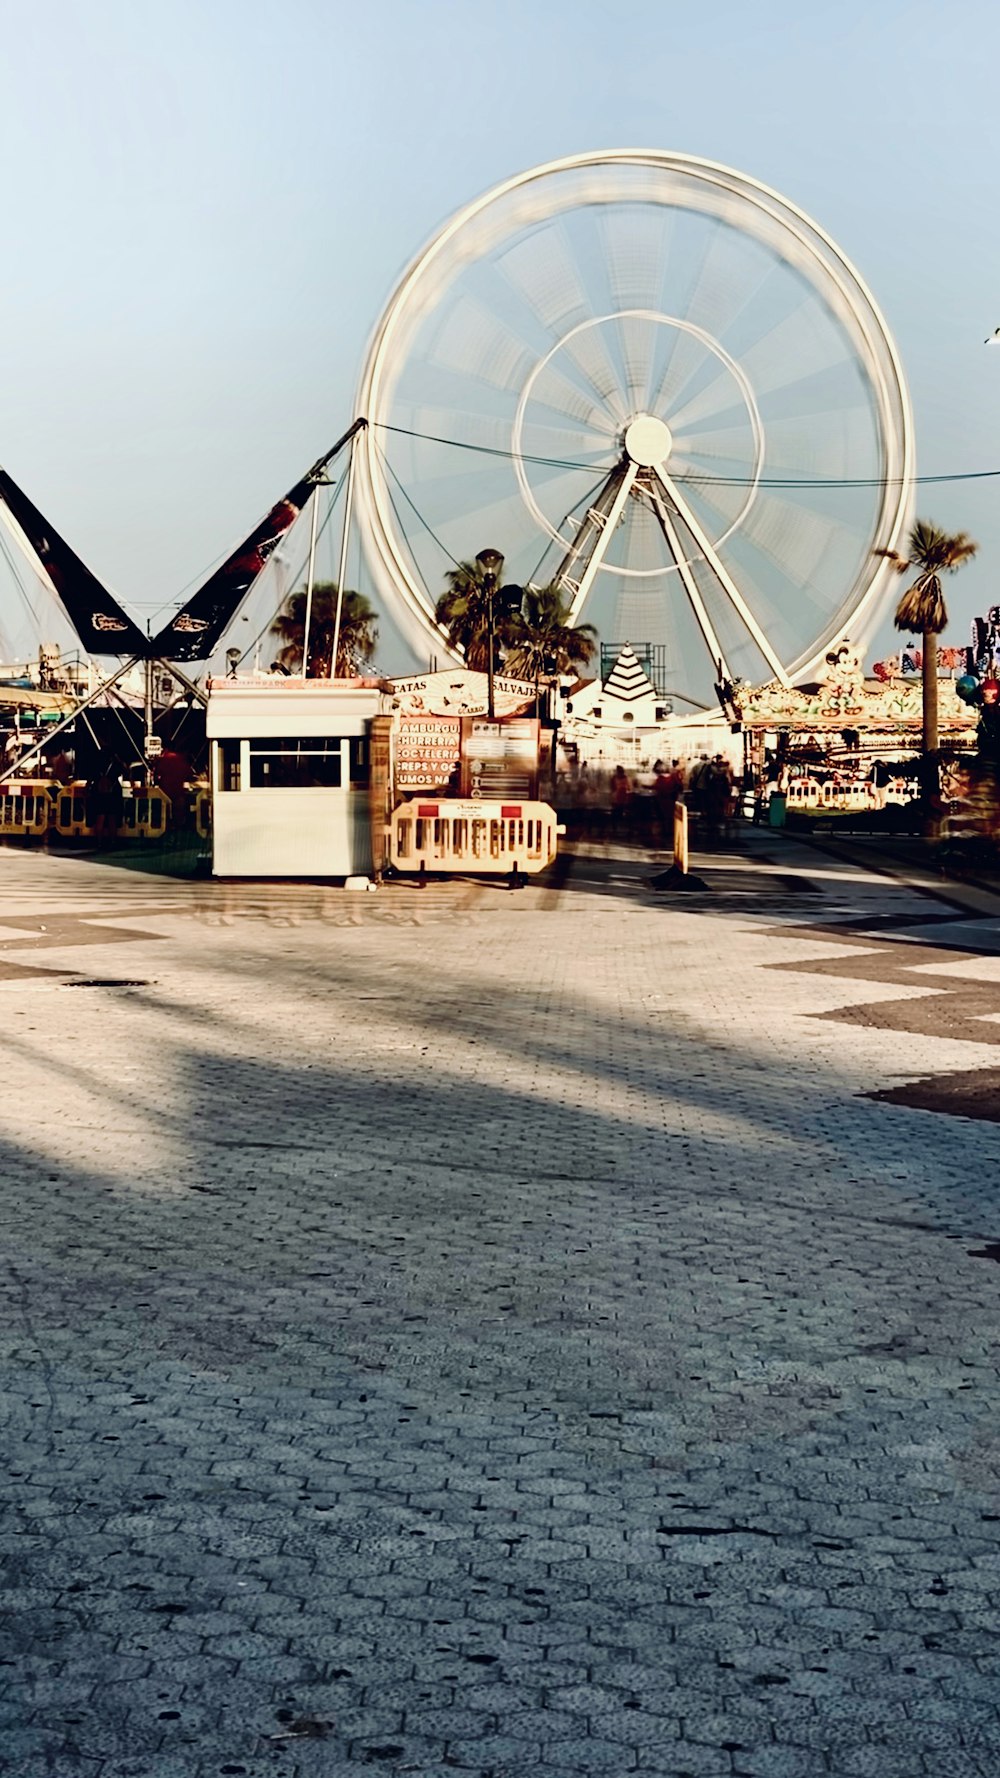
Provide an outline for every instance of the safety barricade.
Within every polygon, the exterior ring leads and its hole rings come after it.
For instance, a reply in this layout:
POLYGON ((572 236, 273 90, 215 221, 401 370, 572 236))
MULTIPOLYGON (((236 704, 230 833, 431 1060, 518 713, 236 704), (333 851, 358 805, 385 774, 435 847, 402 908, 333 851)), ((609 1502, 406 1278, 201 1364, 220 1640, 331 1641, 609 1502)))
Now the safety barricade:
POLYGON ((192 786, 192 813, 195 830, 200 839, 207 839, 211 833, 211 820, 212 810, 210 790, 205 786, 192 786))
POLYGON ((88 819, 88 802, 86 782, 79 781, 68 784, 55 783, 51 787, 51 829, 61 838, 76 838, 90 836, 94 831, 88 819))
POLYGON ((844 812, 855 812, 874 809, 882 806, 878 788, 870 780, 838 784, 831 780, 822 785, 822 805, 826 810, 844 812))
POLYGON ((52 808, 51 793, 53 786, 49 780, 6 780, 0 787, 0 837, 40 837, 48 831, 52 808))
POLYGON ((126 792, 121 823, 117 834, 122 838, 159 838, 167 831, 170 807, 170 800, 163 791, 154 786, 126 792))
POLYGON ((389 851, 392 865, 402 873, 457 872, 479 874, 536 873, 545 869, 556 858, 559 828, 555 811, 547 804, 533 801, 515 802, 439 799, 428 801, 417 799, 398 806, 390 820, 389 851))
POLYGON ((820 783, 812 778, 804 777, 790 780, 786 794, 786 805, 789 810, 817 807, 821 805, 822 795, 820 783))

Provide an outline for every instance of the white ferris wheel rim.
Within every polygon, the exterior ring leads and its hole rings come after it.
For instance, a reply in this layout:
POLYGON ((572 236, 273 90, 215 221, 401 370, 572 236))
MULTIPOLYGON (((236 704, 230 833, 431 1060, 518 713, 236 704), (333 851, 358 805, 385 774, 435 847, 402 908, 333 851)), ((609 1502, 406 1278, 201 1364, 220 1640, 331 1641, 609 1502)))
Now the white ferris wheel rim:
MULTIPOLYGON (((414 634, 459 662, 463 655, 452 647, 412 569, 394 521, 386 480, 376 456, 376 431, 387 425, 383 405, 396 337, 422 280, 467 227, 506 197, 552 177, 605 167, 636 166, 693 177, 753 206, 794 239, 806 262, 825 274, 842 301, 841 321, 852 326, 865 347, 864 368, 875 399, 883 458, 882 499, 872 531, 873 566, 870 579, 837 631, 857 644, 866 639, 877 601, 892 572, 888 559, 874 560, 875 549, 896 550, 912 518, 912 481, 915 464, 912 412, 907 384, 898 349, 870 287, 829 233, 804 210, 771 186, 723 163, 676 151, 645 148, 590 150, 537 165, 501 181, 455 212, 413 257, 394 288, 372 335, 359 384, 356 411, 369 422, 363 432, 358 494, 366 546, 376 578, 401 596, 414 634)), ((820 666, 833 643, 827 635, 812 652, 789 663, 790 677, 804 681, 820 666)))

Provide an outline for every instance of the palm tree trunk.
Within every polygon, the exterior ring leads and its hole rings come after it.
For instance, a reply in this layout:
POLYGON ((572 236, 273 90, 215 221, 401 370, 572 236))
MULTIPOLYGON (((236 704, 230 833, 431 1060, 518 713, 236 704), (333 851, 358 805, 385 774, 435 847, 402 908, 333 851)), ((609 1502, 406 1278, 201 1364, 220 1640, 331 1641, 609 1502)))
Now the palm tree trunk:
POLYGON ((929 755, 936 755, 939 749, 938 700, 938 636, 926 630, 923 634, 922 676, 923 752, 929 755))
POLYGON ((938 634, 924 630, 922 638, 922 688, 923 754, 922 797, 924 809, 924 832, 927 837, 935 840, 938 836, 938 805, 940 782, 939 767, 938 678, 938 634))

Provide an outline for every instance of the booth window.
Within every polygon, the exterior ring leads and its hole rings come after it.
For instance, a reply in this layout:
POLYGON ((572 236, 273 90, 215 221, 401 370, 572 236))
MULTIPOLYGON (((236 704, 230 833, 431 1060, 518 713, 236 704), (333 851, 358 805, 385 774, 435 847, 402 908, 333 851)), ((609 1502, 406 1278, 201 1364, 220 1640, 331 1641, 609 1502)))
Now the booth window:
POLYGON ((370 781, 370 750, 368 736, 356 736, 350 738, 350 785, 356 788, 368 788, 370 781))
POLYGON ((240 768, 241 743, 239 739, 226 739, 218 742, 217 789, 221 791, 239 791, 241 787, 240 768))
POLYGON ((249 746, 250 754, 249 771, 251 788, 339 788, 342 781, 341 738, 306 737, 251 739, 249 746))

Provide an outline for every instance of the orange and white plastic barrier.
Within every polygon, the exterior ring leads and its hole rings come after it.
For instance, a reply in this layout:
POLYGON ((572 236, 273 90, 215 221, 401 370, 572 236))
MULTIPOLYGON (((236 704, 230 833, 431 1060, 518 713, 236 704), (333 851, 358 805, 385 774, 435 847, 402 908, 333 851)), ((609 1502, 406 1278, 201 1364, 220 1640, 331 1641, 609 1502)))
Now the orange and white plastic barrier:
POLYGON ((54 788, 50 780, 7 780, 0 787, 0 836, 27 837, 39 837, 48 831, 52 812, 52 792, 54 788))
POLYGON ((211 835, 212 821, 212 802, 210 790, 205 786, 193 786, 192 791, 192 812, 195 831, 200 838, 206 839, 211 835))
POLYGON ((52 809, 51 826, 61 837, 78 837, 89 836, 93 830, 88 820, 87 809, 87 790, 85 781, 79 781, 67 784, 56 783, 51 786, 52 798, 52 809))
POLYGON ((159 838, 166 832, 170 808, 170 800, 162 790, 154 786, 126 792, 122 820, 117 830, 121 838, 159 838))
POLYGON ((390 820, 389 852, 392 865, 401 872, 464 872, 476 874, 539 873, 556 859, 559 827, 555 811, 547 804, 535 801, 513 802, 418 798, 397 807, 390 820))

